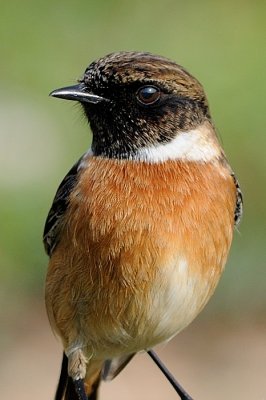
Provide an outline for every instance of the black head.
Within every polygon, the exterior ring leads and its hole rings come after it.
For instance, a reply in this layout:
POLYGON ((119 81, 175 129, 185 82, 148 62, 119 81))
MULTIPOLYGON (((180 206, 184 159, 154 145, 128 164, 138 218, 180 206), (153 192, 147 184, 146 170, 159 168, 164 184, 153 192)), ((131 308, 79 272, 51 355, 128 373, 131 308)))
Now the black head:
POLYGON ((186 131, 194 128, 210 118, 206 97, 202 87, 198 81, 179 65, 165 58, 147 53, 135 52, 120 52, 111 54, 92 63, 86 70, 78 85, 54 91, 51 95, 67 99, 79 101, 83 107, 92 129, 93 135, 92 151, 96 155, 115 158, 131 158, 141 148, 155 145, 159 143, 167 143, 177 136, 180 131, 186 131))

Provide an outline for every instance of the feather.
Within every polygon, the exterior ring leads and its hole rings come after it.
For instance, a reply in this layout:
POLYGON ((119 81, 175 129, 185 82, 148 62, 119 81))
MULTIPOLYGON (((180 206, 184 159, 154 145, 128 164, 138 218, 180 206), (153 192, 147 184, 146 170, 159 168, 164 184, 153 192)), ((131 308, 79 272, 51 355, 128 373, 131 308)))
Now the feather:
POLYGON ((106 360, 102 371, 102 379, 105 381, 109 381, 115 378, 124 368, 131 360, 134 356, 136 354, 132 354, 128 355, 125 355, 115 358, 111 360, 106 360))
POLYGON ((55 196, 50 210, 47 217, 45 224, 43 236, 43 240, 46 253, 50 256, 58 243, 60 230, 69 201, 69 197, 78 180, 78 175, 83 158, 83 155, 76 164, 72 167, 59 186, 55 196))

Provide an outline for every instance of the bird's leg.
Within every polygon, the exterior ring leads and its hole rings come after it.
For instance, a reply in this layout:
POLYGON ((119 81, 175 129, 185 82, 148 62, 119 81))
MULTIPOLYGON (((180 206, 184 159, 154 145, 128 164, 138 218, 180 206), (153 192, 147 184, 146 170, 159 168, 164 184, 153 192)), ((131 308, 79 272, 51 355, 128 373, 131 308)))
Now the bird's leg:
POLYGON ((87 400, 87 396, 85 391, 84 380, 85 379, 80 379, 74 380, 73 378, 73 381, 77 395, 79 400, 87 400))
POLYGON ((176 380, 169 370, 167 368, 162 362, 155 352, 152 350, 147 351, 147 352, 152 359, 162 372, 173 387, 178 394, 180 396, 181 400, 193 400, 192 398, 183 388, 176 380))
POLYGON ((84 379, 86 375, 86 368, 87 360, 83 353, 81 349, 77 349, 73 351, 68 355, 68 375, 72 378, 75 388, 76 392, 78 396, 79 400, 87 400, 87 396, 85 390, 84 379))

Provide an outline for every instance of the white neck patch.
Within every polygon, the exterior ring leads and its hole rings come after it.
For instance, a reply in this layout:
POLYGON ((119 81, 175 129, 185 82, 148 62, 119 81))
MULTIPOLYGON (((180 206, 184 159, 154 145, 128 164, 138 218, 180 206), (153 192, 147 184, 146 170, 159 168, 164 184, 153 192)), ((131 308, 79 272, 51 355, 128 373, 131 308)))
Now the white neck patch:
POLYGON ((189 131, 179 132, 175 138, 168 143, 143 148, 138 150, 134 157, 135 160, 144 161, 154 163, 163 162, 169 160, 176 160, 193 161, 206 162, 216 159, 221 153, 221 149, 217 139, 213 130, 213 128, 204 124, 197 128, 189 131))

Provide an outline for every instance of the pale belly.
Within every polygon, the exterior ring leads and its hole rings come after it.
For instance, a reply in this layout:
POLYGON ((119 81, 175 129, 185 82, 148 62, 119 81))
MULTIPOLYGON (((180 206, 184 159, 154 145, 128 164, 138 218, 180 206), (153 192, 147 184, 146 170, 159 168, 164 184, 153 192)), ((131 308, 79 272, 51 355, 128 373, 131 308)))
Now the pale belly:
POLYGON ((71 305, 75 308, 75 319, 71 321, 76 327, 71 330, 77 332, 76 338, 72 337, 67 349, 70 353, 77 348, 82 348, 88 358, 103 359, 112 358, 124 354, 134 353, 154 346, 170 339, 187 326, 196 316, 209 299, 218 281, 217 276, 207 280, 202 278, 200 274, 191 273, 190 268, 185 258, 177 257, 171 264, 158 268, 158 272, 148 285, 144 285, 145 290, 128 288, 120 288, 119 292, 112 288, 101 288, 98 292, 97 299, 90 301, 80 299, 71 305))

